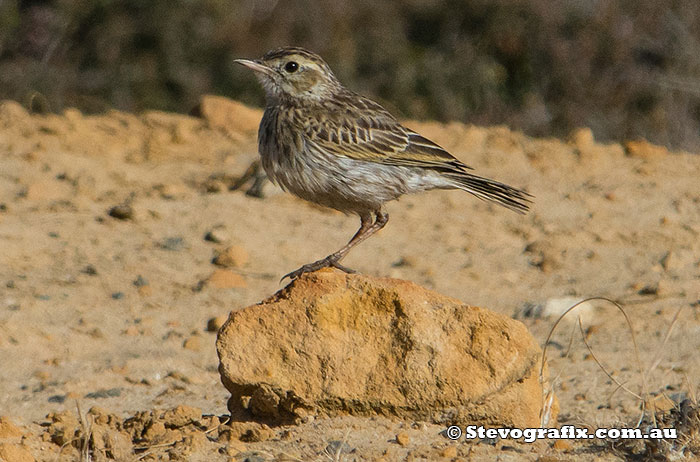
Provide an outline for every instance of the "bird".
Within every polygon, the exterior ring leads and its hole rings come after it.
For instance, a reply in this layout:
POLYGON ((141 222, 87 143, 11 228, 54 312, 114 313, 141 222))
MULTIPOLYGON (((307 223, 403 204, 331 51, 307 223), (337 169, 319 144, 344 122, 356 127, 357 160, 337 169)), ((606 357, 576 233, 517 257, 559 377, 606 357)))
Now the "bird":
POLYGON ((383 228, 390 219, 384 204, 406 194, 436 189, 457 189, 465 191, 483 200, 491 201, 522 214, 528 210, 532 196, 526 191, 471 173, 472 169, 437 144, 403 125, 381 105, 344 87, 335 76, 329 66, 318 54, 301 47, 282 47, 268 52, 259 59, 236 59, 235 62, 252 70, 265 92, 266 105, 258 132, 258 148, 263 169, 270 180, 285 190, 304 200, 349 214, 357 214, 360 219, 360 228, 342 248, 320 260, 304 265, 282 277, 293 280, 306 273, 330 266, 350 274, 356 272, 340 263, 350 250, 383 228))

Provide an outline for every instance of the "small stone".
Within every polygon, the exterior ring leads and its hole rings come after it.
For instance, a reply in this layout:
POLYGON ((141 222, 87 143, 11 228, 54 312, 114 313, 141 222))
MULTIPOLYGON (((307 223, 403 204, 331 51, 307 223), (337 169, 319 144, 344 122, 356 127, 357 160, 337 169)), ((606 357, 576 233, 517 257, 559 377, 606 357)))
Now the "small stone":
POLYGON ((131 336, 137 336, 139 335, 139 331, 137 327, 133 325, 131 325, 124 330, 124 335, 131 336))
POLYGON ((211 242, 218 244, 221 244, 229 241, 230 237, 228 233, 224 229, 220 228, 214 228, 206 233, 204 237, 205 240, 211 242))
POLYGON ((133 285, 137 287, 140 287, 145 286, 149 284, 147 280, 145 279, 140 275, 138 275, 136 279, 133 281, 133 285))
POLYGON ((97 270, 93 265, 89 264, 81 270, 82 273, 93 276, 98 274, 97 270))
POLYGON ((396 442, 402 446, 407 446, 410 442, 410 438, 406 432, 401 432, 396 435, 396 442))
POLYGON ((201 340, 199 336, 192 336, 188 338, 183 342, 183 348, 193 351, 201 351, 201 340))
POLYGON ((115 292, 111 294, 111 298, 115 300, 119 300, 123 298, 124 297, 124 293, 122 292, 115 292))
POLYGON ((200 408, 184 405, 180 405, 163 413, 163 420, 166 426, 166 427, 175 428, 182 427, 191 423, 196 423, 202 418, 202 412, 200 408))
POLYGON ((179 251, 185 249, 185 242, 183 238, 179 236, 173 237, 168 237, 164 239, 158 244, 160 248, 170 251, 179 251))
POLYGON ((570 451, 574 448, 573 447, 572 443, 567 440, 563 439, 559 439, 554 442, 552 446, 555 449, 561 451, 570 451))
POLYGON ((207 284, 212 287, 220 289, 239 288, 244 288, 248 286, 244 278, 240 275, 224 269, 218 269, 212 273, 210 277, 207 280, 207 284))
POLYGON ((154 440, 163 435, 165 435, 166 431, 165 424, 161 421, 153 421, 150 425, 146 430, 144 434, 145 439, 150 440, 154 440))
POLYGON ((440 452, 440 456, 444 458, 452 458, 457 457, 458 452, 456 447, 454 446, 448 446, 440 452))
POLYGON ((108 215, 114 218, 121 220, 132 220, 134 216, 134 212, 132 207, 127 204, 118 205, 113 207, 108 210, 108 215))
POLYGON ((102 399, 114 397, 119 397, 121 394, 121 388, 113 388, 109 389, 101 389, 94 392, 87 393, 84 398, 95 399, 102 399))
POLYGON ((638 294, 641 295, 658 295, 659 289, 659 288, 658 284, 649 284, 642 287, 638 290, 638 294))
POLYGON ((212 262, 216 265, 224 267, 232 267, 239 268, 245 266, 249 259, 248 252, 243 248, 239 246, 230 246, 223 250, 216 252, 212 262))
POLYGON ((393 263, 392 264, 393 267, 407 267, 411 268, 416 266, 417 262, 415 257, 410 256, 402 256, 399 260, 393 263))
POLYGON ((274 436, 274 433, 270 427, 264 424, 250 429, 243 434, 240 438, 242 441, 249 442, 261 442, 266 441, 270 439, 274 436))
POLYGON ((228 318, 228 315, 219 316, 210 318, 207 322, 206 331, 209 332, 217 332, 221 328, 228 318))
POLYGON ((72 442, 79 431, 80 425, 75 415, 68 411, 64 411, 57 413, 50 413, 46 418, 51 422, 48 428, 48 432, 51 437, 51 441, 60 446, 72 442))

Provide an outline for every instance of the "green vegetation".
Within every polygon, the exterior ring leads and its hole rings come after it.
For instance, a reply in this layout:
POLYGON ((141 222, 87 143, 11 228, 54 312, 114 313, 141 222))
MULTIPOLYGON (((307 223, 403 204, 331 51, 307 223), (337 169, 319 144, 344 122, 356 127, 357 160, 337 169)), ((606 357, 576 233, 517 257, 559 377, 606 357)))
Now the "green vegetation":
POLYGON ((0 2, 0 98, 13 98, 39 109, 58 111, 71 105, 91 113, 113 108, 134 111, 150 108, 189 112, 203 92, 219 94, 262 105, 262 93, 250 74, 232 64, 234 57, 256 57, 280 45, 303 45, 323 55, 346 86, 383 102, 389 109, 405 117, 463 121, 484 124, 504 123, 535 135, 565 136, 573 127, 590 126, 599 140, 621 140, 641 137, 675 148, 700 151, 700 4, 695 1, 671 0, 453 0, 343 1, 274 0, 49 0, 0 2))

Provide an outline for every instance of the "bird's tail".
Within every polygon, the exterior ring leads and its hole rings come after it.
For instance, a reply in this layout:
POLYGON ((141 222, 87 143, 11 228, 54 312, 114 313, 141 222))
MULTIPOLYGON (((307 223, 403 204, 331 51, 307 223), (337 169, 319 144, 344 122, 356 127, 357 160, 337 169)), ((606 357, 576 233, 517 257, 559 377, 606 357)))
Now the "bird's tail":
POLYGON ((531 202, 531 195, 525 191, 517 189, 505 184, 492 180, 467 173, 443 173, 443 176, 453 181, 455 187, 468 192, 480 199, 497 203, 516 212, 523 214, 528 210, 531 202))

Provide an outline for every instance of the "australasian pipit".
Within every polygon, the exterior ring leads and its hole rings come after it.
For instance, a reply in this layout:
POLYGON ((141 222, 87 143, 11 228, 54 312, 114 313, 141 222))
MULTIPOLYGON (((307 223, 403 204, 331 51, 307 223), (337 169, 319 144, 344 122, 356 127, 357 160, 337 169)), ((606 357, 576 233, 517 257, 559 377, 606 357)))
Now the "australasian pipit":
POLYGON ((347 272, 353 272, 339 263, 351 249, 385 226, 389 218, 383 207, 384 203, 396 199, 404 194, 434 189, 462 189, 481 199, 495 202, 521 213, 528 209, 529 194, 505 184, 471 174, 470 168, 436 144, 402 125, 380 105, 343 87, 329 67, 318 55, 302 48, 288 47, 271 51, 258 60, 239 59, 235 61, 252 69, 265 90, 267 105, 259 128, 258 141, 263 168, 270 179, 284 189, 303 199, 347 213, 359 214, 361 222, 359 230, 345 246, 325 258, 306 265, 284 276, 294 279, 305 273, 325 267, 334 267, 347 272))

